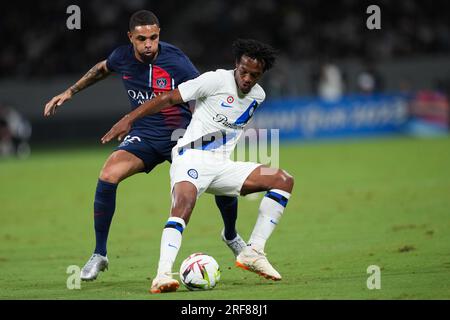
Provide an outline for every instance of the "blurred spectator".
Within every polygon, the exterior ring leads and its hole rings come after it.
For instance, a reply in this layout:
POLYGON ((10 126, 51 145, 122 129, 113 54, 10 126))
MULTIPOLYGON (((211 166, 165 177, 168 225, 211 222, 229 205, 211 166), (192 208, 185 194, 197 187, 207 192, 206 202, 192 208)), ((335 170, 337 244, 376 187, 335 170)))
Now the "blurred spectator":
POLYGON ((338 66, 331 63, 327 63, 322 66, 318 84, 318 94, 321 98, 325 100, 332 101, 340 99, 344 93, 344 83, 342 74, 338 66))
POLYGON ((449 103, 448 99, 446 95, 438 91, 432 90, 423 90, 416 93, 411 102, 410 109, 411 116, 422 121, 427 123, 431 123, 447 129, 449 122, 449 103))
POLYGON ((30 154, 30 147, 28 142, 31 135, 31 126, 29 122, 21 116, 21 114, 12 108, 0 106, 0 157, 13 156, 24 158, 30 154))
POLYGON ((425 137, 447 135, 449 127, 449 101, 447 96, 441 92, 433 90, 422 90, 413 95, 410 104, 410 119, 407 124, 405 130, 411 135, 425 137))
POLYGON ((356 84, 357 82, 357 88, 360 93, 367 94, 379 93, 383 91, 383 81, 380 74, 377 71, 372 63, 368 63, 364 69, 357 75, 356 84))
MULTIPOLYGON (((450 54, 450 1, 441 0, 429 1, 412 0, 404 1, 378 0, 382 13, 382 29, 378 31, 368 30, 365 25, 366 8, 371 2, 356 0, 333 1, 317 0, 262 0, 258 1, 240 0, 217 0, 167 1, 149 2, 144 0, 90 1, 64 0, 56 1, 33 1, 33 10, 24 2, 4 1, 0 3, 0 36, 3 41, 3 46, 0 52, 0 77, 54 76, 69 73, 79 74, 86 71, 84 66, 96 64, 99 58, 107 56, 111 50, 121 43, 127 43, 126 31, 130 14, 139 9, 148 9, 156 12, 163 26, 162 33, 167 41, 175 44, 185 51, 202 72, 220 66, 227 68, 231 53, 222 49, 238 37, 255 38, 270 43, 286 55, 288 59, 295 61, 314 58, 322 52, 335 59, 348 58, 368 58, 385 59, 431 53, 450 54), (80 31, 69 31, 66 27, 66 8, 73 3, 81 7, 82 24, 80 31)), ((368 85, 367 77, 363 75, 363 82, 368 85)))

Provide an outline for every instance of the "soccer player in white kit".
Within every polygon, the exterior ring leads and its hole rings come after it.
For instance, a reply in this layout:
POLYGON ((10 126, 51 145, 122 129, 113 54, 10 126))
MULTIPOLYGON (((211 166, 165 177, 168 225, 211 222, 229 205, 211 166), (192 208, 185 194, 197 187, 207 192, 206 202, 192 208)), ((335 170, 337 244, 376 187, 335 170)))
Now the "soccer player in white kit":
POLYGON ((181 245, 182 233, 188 222, 198 197, 204 192, 220 195, 233 196, 268 191, 260 204, 258 217, 247 246, 236 258, 236 266, 251 271, 271 280, 281 280, 281 276, 270 264, 264 252, 265 244, 280 219, 292 192, 294 180, 286 171, 279 169, 271 169, 258 163, 231 161, 230 157, 240 136, 253 114, 265 99, 265 92, 258 83, 264 72, 270 69, 275 61, 275 51, 270 46, 255 40, 247 40, 239 39, 232 44, 235 57, 236 69, 232 70, 219 69, 213 72, 207 72, 194 79, 181 83, 178 88, 146 102, 122 118, 101 140, 105 143, 116 137, 120 140, 127 134, 135 120, 146 115, 157 113, 164 107, 195 100, 196 106, 192 119, 184 134, 172 151, 172 164, 170 170, 172 201, 171 213, 162 234, 158 270, 149 292, 158 293, 178 290, 179 282, 172 278, 172 267, 181 245))

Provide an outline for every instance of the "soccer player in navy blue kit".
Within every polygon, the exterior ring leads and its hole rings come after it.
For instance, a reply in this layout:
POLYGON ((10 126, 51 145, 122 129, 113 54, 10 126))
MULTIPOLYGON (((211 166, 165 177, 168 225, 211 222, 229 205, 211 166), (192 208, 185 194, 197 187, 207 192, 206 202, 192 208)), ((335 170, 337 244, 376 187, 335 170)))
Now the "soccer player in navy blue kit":
MULTIPOLYGON (((181 83, 197 77, 199 73, 185 54, 174 46, 159 40, 160 30, 158 18, 150 11, 142 10, 133 14, 130 19, 128 36, 131 44, 117 47, 107 59, 100 62, 88 71, 78 82, 62 93, 51 99, 45 106, 44 116, 54 115, 58 107, 71 98, 74 94, 103 79, 113 72, 120 73, 133 110, 143 103, 162 93, 175 89, 181 83)), ((107 239, 115 208, 117 186, 123 180, 139 172, 149 173, 155 166, 165 161, 171 161, 171 151, 180 136, 171 137, 176 129, 186 129, 191 119, 191 112, 186 102, 167 108, 152 116, 145 117, 135 122, 129 134, 105 162, 98 179, 94 204, 94 226, 96 238, 96 246, 93 254, 81 271, 81 280, 95 280, 100 272, 107 269, 109 262, 107 256, 107 239)), ((221 212, 225 227, 221 237, 233 252, 237 256, 246 245, 235 229, 237 214, 237 199, 233 197, 216 196, 215 201, 221 212)))

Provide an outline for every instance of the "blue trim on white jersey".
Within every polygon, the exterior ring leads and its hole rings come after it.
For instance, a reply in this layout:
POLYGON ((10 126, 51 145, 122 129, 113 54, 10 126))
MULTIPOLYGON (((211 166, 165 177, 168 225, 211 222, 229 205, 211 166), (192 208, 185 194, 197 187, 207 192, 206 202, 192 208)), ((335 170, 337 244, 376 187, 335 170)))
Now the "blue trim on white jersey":
POLYGON ((256 100, 253 100, 253 101, 246 110, 234 123, 236 125, 246 124, 250 119, 254 113, 254 112, 258 106, 258 104, 256 100))
POLYGON ((222 139, 220 140, 215 140, 211 141, 204 146, 203 145, 202 150, 211 150, 216 149, 224 145, 229 141, 235 137, 236 137, 237 134, 235 132, 229 133, 223 133, 222 139))
POLYGON ((226 132, 225 130, 221 130, 203 136, 194 141, 191 142, 183 146, 178 149, 178 154, 181 155, 187 150, 192 149, 210 151, 218 148, 224 145, 237 136, 237 132, 226 132), (222 137, 222 139, 215 139, 220 134, 222 137))

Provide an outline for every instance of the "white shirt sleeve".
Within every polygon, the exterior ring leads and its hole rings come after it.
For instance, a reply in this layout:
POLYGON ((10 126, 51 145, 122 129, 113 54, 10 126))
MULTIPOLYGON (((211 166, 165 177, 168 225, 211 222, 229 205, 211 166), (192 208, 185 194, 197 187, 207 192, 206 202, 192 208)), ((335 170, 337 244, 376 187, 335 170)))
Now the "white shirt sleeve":
POLYGON ((266 94, 263 88, 258 84, 257 85, 259 90, 258 91, 259 100, 258 103, 261 104, 263 103, 266 97, 266 94))
POLYGON ((178 89, 182 98, 184 102, 186 102, 213 95, 218 91, 222 84, 222 78, 217 72, 211 71, 202 74, 196 78, 182 83, 178 87, 178 89))

